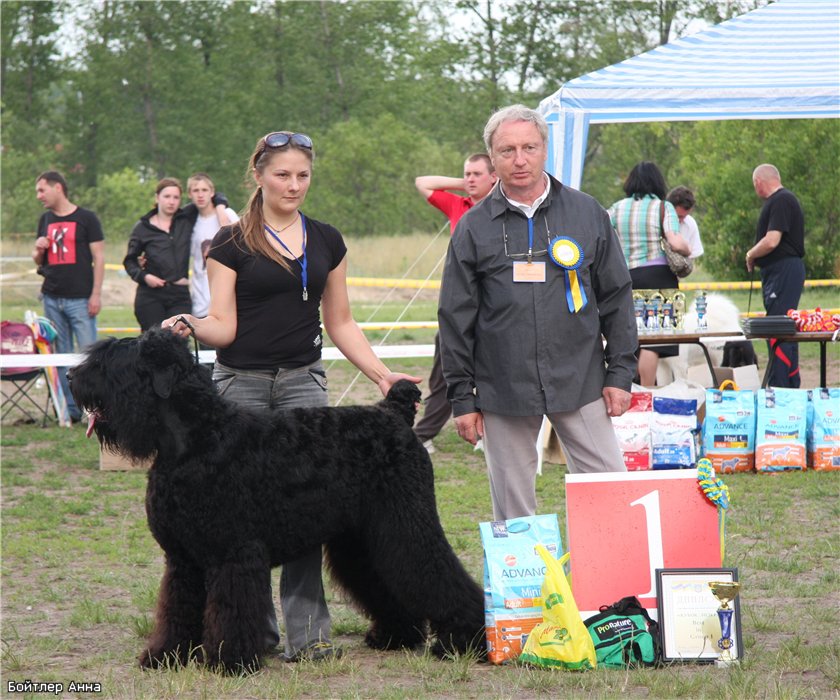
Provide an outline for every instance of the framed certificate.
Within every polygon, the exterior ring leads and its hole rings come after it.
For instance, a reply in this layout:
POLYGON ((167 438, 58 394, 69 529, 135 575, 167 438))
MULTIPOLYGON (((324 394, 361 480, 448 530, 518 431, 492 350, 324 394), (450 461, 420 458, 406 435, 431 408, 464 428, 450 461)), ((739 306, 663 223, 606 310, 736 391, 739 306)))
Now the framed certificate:
MULTIPOLYGON (((711 591, 709 583, 715 581, 738 582, 737 568, 686 568, 682 569, 656 569, 658 614, 662 641, 662 651, 663 661, 715 662, 722 652, 717 643, 721 636, 721 629, 717 611, 721 604, 711 591)), ((732 645, 729 651, 732 659, 739 659, 742 655, 742 649, 739 601, 737 597, 729 605, 733 610, 731 635, 732 645)))

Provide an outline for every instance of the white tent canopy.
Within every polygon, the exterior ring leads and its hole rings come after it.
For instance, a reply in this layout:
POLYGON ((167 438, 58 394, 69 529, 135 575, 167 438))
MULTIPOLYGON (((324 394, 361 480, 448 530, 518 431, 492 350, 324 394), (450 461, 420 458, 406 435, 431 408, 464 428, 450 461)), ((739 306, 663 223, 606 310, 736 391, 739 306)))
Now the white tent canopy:
POLYGON ((840 2, 836 0, 781 0, 606 68, 575 78, 540 103, 539 109, 550 125, 548 169, 569 186, 580 188, 589 124, 629 122, 840 117, 840 2))

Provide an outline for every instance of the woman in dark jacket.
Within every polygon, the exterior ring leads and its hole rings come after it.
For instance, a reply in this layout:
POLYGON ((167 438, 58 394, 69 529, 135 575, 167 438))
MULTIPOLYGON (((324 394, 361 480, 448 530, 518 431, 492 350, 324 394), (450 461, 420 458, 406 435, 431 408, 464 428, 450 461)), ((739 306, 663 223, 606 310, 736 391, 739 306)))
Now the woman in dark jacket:
POLYGON ((172 178, 163 178, 157 184, 155 197, 156 207, 141 218, 132 230, 123 264, 128 274, 138 285, 134 307, 135 315, 143 331, 160 325, 161 321, 170 316, 191 313, 188 273, 189 265, 190 241, 197 213, 194 207, 180 209, 182 189, 179 180, 172 178), (141 265, 141 255, 144 259, 141 265))

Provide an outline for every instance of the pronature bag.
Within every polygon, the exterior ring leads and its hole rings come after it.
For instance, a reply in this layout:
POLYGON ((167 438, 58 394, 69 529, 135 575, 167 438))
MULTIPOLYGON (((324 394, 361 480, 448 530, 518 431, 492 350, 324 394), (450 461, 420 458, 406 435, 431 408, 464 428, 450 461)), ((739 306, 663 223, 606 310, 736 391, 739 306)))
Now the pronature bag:
POLYGON ((808 463, 810 467, 816 470, 840 470, 840 388, 818 388, 808 392, 809 398, 807 417, 807 445, 808 463))
POLYGON ((693 467, 696 461, 696 448, 694 436, 697 430, 697 401, 693 399, 678 399, 653 396, 653 413, 651 426, 652 448, 652 469, 676 469, 693 467))
POLYGON ((611 417, 627 471, 646 470, 651 469, 651 436, 652 394, 648 392, 635 392, 631 393, 630 405, 627 411, 620 416, 611 417))
POLYGON ((759 472, 772 472, 790 470, 805 470, 806 463, 807 390, 791 389, 768 387, 757 392, 757 416, 755 469, 759 472))
POLYGON ((598 665, 610 668, 623 668, 629 666, 651 666, 657 664, 661 658, 660 632, 658 623, 651 619, 636 597, 628 596, 610 606, 601 606, 600 612, 588 618, 584 622, 594 643, 598 665))
POLYGON ((752 471, 754 467, 756 422, 755 392, 748 390, 726 390, 722 389, 706 389, 705 414, 703 429, 703 455, 710 460, 717 473, 752 471))
POLYGON ((541 589, 543 621, 534 628, 529 635, 519 658, 521 662, 531 665, 570 670, 581 670, 594 669, 597 665, 595 648, 581 617, 563 568, 563 563, 568 560, 569 554, 565 554, 558 562, 543 545, 537 545, 537 550, 546 564, 546 574, 541 589))
POLYGON ((497 665, 517 659, 528 636, 536 625, 542 622, 542 603, 541 590, 546 571, 544 562, 535 549, 540 543, 556 557, 563 553, 557 514, 547 514, 497 521, 480 523, 479 527, 484 551, 484 582, 486 629, 488 660, 497 665))

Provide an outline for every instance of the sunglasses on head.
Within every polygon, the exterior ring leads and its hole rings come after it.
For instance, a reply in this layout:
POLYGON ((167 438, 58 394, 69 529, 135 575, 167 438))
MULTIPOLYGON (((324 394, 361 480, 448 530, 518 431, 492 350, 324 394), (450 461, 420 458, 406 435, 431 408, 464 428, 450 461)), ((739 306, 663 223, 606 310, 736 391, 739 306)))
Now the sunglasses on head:
POLYGON ((291 144, 298 147, 310 150, 313 148, 313 143, 310 137, 301 133, 272 132, 266 135, 263 140, 266 148, 279 148, 291 144))

